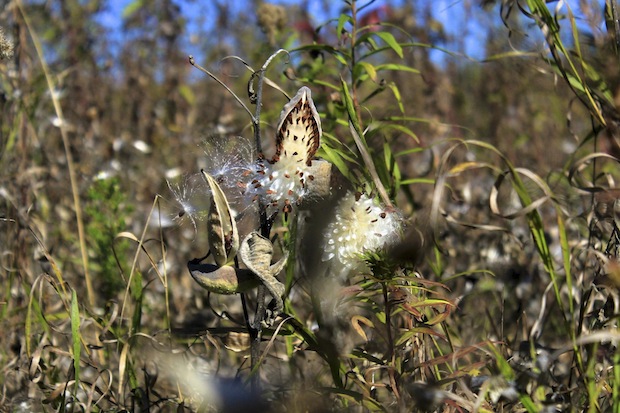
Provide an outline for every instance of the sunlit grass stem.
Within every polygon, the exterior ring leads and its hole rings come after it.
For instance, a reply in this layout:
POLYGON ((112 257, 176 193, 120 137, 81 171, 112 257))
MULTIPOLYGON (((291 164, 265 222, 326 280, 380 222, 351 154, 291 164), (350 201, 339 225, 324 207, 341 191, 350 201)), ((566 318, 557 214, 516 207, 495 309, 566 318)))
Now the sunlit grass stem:
POLYGON ((45 58, 42 47, 37 34, 33 29, 30 19, 24 8, 21 0, 17 0, 16 4, 22 16, 27 27, 44 73, 47 85, 56 114, 60 122, 59 127, 62 139, 69 174, 71 190, 72 191, 80 249, 89 305, 94 308, 96 304, 96 299, 89 271, 88 256, 84 231, 84 227, 80 197, 74 163, 68 134, 66 121, 63 114, 62 108, 55 90, 55 84, 45 58))

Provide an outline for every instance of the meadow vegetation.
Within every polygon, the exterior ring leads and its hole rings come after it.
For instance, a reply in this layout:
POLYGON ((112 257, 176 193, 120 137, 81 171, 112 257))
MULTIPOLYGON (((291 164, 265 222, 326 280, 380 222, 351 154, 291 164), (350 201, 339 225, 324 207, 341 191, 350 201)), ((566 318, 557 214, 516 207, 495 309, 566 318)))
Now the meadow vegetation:
POLYGON ((11 0, 0 10, 0 369, 0 412, 141 411, 264 412, 383 411, 493 412, 620 411, 620 295, 620 190, 617 186, 620 151, 620 14, 617 1, 547 2, 543 0, 466 0, 455 4, 486 33, 482 60, 464 54, 465 34, 454 38, 433 16, 433 2, 410 0, 395 4, 346 0, 337 15, 310 17, 308 3, 284 5, 249 0, 242 12, 221 1, 213 2, 216 14, 200 15, 201 6, 182 0, 130 1, 122 12, 121 34, 112 35, 101 20, 110 2, 11 0), (303 145, 287 137, 304 134, 303 145))

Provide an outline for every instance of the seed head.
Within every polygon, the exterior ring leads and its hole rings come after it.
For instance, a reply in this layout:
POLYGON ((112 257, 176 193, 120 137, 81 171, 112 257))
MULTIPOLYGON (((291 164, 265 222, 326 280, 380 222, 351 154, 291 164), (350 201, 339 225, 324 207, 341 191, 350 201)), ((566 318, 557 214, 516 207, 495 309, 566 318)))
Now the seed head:
POLYGON ((363 271, 368 270, 366 264, 362 258, 362 254, 369 252, 375 252, 396 241, 400 237, 402 218, 397 211, 387 209, 365 194, 354 194, 349 192, 339 203, 336 208, 334 218, 324 231, 324 251, 322 259, 326 262, 331 262, 333 267, 339 275, 344 276, 354 270, 363 271))

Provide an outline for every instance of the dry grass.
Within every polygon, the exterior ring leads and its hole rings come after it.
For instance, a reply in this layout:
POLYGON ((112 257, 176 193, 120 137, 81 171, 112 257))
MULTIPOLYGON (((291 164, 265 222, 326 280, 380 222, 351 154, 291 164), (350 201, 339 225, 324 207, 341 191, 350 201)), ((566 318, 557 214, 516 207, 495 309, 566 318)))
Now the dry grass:
MULTIPOLYGON (((172 10, 156 23, 157 42, 148 36, 150 13, 146 7, 126 15, 127 26, 146 28, 123 46, 118 67, 105 65, 106 47, 89 29, 96 12, 65 2, 56 9, 16 1, 0 15, 0 23, 11 22, 0 33, 0 203, 0 253, 1 411, 471 411, 615 411, 620 405, 620 359, 617 330, 620 239, 618 219, 618 74, 608 67, 618 59, 613 30, 590 47, 569 8, 560 20, 543 1, 528 0, 529 17, 518 17, 511 1, 502 2, 506 27, 519 35, 525 26, 545 47, 505 54, 508 42, 489 43, 489 62, 435 66, 428 58, 428 47, 416 42, 434 31, 388 14, 391 24, 368 29, 357 24, 377 9, 355 5, 322 29, 316 43, 304 43, 304 13, 292 8, 299 44, 279 19, 262 39, 250 25, 241 30, 221 19, 206 43, 205 65, 250 108, 245 112, 231 93, 207 78, 196 80, 180 51, 179 11, 172 10), (317 155, 332 164, 331 195, 314 199, 269 221, 270 210, 234 188, 256 160, 254 138, 259 137, 267 159, 271 159, 279 112, 301 84, 310 86, 325 135, 317 155), (189 276, 186 262, 209 252, 209 188, 198 173, 202 170, 228 172, 219 177, 242 235, 258 229, 273 239, 275 262, 288 250, 289 262, 278 278, 285 287, 283 311, 270 327, 259 326, 270 293, 260 289, 233 295, 209 294, 189 276), (351 256, 356 265, 342 271, 326 261, 325 231, 349 223, 337 206, 366 201, 363 207, 396 220, 380 230, 404 223, 401 243, 351 256), (247 59, 220 59, 227 32, 249 49, 234 51, 247 59), (262 105, 259 111, 245 98, 249 79, 262 105), (270 46, 289 39, 289 53, 272 55, 270 46), (368 197, 347 198, 347 191, 365 191, 368 197)), ((352 229, 375 228, 361 216, 352 229)), ((378 231, 369 229, 359 238, 371 241, 378 231)), ((596 25, 594 8, 582 9, 596 25)))

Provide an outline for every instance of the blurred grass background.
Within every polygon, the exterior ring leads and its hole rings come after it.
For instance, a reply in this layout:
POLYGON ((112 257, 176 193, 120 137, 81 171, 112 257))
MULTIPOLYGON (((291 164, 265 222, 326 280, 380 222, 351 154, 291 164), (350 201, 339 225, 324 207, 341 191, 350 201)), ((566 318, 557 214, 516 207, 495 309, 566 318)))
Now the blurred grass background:
MULTIPOLYGON (((239 59, 257 70, 278 47, 293 51, 270 66, 267 76, 291 95, 303 84, 310 84, 326 133, 354 148, 343 114, 340 79, 361 81, 349 93, 373 98, 361 102, 360 120, 378 127, 365 133, 373 156, 396 161, 398 180, 393 169, 381 171, 400 210, 421 228, 433 213, 440 216, 435 245, 427 245, 414 271, 420 279, 440 283, 427 288, 455 305, 425 333, 404 335, 395 347, 413 346, 426 356, 400 363, 398 387, 407 397, 394 392, 395 379, 381 384, 394 398, 376 395, 372 382, 351 355, 340 360, 352 376, 339 387, 309 351, 294 353, 293 331, 281 332, 261 374, 269 392, 266 411, 385 410, 416 408, 443 411, 542 411, 547 408, 606 411, 620 407, 617 336, 588 336, 617 329, 617 292, 615 194, 602 190, 615 187, 620 125, 620 76, 613 2, 570 2, 460 1, 448 7, 460 8, 462 21, 437 21, 434 2, 417 1, 357 3, 359 16, 343 1, 334 15, 312 15, 310 9, 334 10, 333 2, 265 3, 248 0, 241 9, 224 2, 212 2, 215 12, 192 20, 186 10, 202 10, 194 1, 146 0, 129 2, 116 18, 121 33, 112 33, 103 22, 110 17, 111 1, 4 1, 0 13, 0 226, 1 274, 0 323, 1 406, 4 411, 149 410, 210 409, 210 402, 193 400, 178 383, 182 378, 158 376, 183 360, 229 381, 212 390, 217 395, 247 388, 233 379, 248 377, 243 328, 230 321, 242 313, 237 298, 209 296, 187 276, 186 261, 207 253, 205 228, 180 215, 178 200, 200 195, 183 193, 183 177, 206 167, 205 142, 218 141, 225 151, 238 148, 236 137, 252 138, 251 121, 226 90, 188 64, 190 54, 243 97, 251 72, 239 59), (384 70, 373 78, 371 67, 348 71, 335 56, 346 47, 350 33, 338 32, 344 14, 359 28, 381 21, 376 31, 389 32, 402 48, 402 59, 394 47, 368 59, 369 65, 398 64, 401 70, 384 70), (571 349, 549 362, 560 372, 547 372, 536 362, 522 368, 528 378, 505 361, 564 347, 571 349), (486 375, 516 381, 519 397, 492 401, 492 384, 475 386, 473 378, 486 375), (471 20, 484 40, 475 59, 466 55, 469 32, 455 35, 448 23, 467 29, 471 20), (281 361, 297 366, 288 383, 281 361), (326 401, 308 401, 312 392, 331 395, 326 401), (511 184, 502 186, 497 177, 508 170, 511 184), (451 345, 437 345, 439 332, 451 345), (552 201, 528 206, 545 195, 552 201), (435 388, 449 393, 434 399, 435 388), (480 344, 491 339, 492 350, 480 344), (488 204, 496 196, 499 207, 488 204)), ((268 86, 263 97, 264 136, 271 137, 285 98, 268 86)), ((365 363, 375 362, 372 338, 356 354, 365 363)), ((417 317, 418 328, 441 312, 431 305, 431 313, 417 317)), ((291 297, 291 306, 302 315, 311 311, 291 297)), ((360 43, 361 50, 371 50, 372 43, 360 43)))

